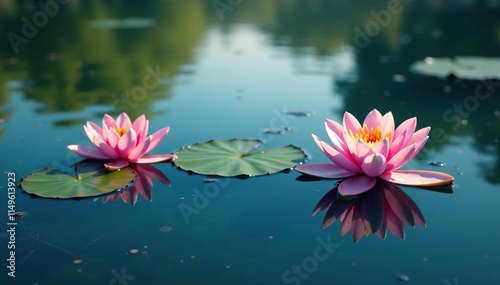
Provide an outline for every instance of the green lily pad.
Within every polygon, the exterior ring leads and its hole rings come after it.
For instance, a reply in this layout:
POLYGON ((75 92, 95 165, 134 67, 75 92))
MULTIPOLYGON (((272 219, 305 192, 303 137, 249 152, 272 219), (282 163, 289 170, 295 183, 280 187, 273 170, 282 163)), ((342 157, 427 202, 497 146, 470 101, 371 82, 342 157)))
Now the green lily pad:
POLYGON ((457 57, 453 59, 447 58, 432 58, 428 57, 423 61, 418 61, 411 65, 411 68, 414 72, 426 75, 440 77, 453 77, 471 80, 477 80, 500 79, 500 58, 470 57, 457 57))
POLYGON ((117 171, 109 172, 104 168, 103 161, 85 160, 74 165, 76 173, 69 173, 56 169, 48 167, 28 175, 21 180, 21 186, 25 192, 39 196, 49 198, 77 198, 101 195, 125 188, 134 183, 135 177, 134 171, 127 167, 117 171))
POLYGON ((226 141, 213 140, 184 147, 176 153, 173 162, 182 169, 200 174, 230 177, 242 175, 253 176, 269 174, 292 168, 305 160, 306 155, 302 149, 292 145, 267 150, 250 152, 260 145, 262 142, 258 140, 248 140, 234 139, 226 141))

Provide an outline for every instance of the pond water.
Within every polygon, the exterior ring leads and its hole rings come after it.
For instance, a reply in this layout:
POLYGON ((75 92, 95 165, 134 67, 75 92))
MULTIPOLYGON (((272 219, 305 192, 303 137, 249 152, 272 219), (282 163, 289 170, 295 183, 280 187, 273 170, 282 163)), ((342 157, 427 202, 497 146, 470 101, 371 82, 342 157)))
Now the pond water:
POLYGON ((427 226, 407 227, 404 241, 389 231, 384 241, 372 234, 355 243, 349 233, 341 237, 340 221, 322 230, 324 211, 310 217, 319 200, 335 186, 338 180, 304 180, 294 171, 244 179, 227 177, 205 182, 205 176, 190 174, 166 162, 153 165, 168 178, 170 185, 155 181, 151 191, 134 195, 67 200, 33 198, 19 189, 15 196, 15 210, 26 213, 15 221, 15 277, 8 276, 10 228, 2 217, 0 240, 3 284, 398 284, 408 277, 410 284, 500 284, 500 234, 496 217, 500 216, 500 88, 497 81, 448 80, 411 73, 410 64, 428 57, 480 56, 497 58, 500 54, 500 26, 498 1, 470 1, 415 3, 408 1, 379 1, 370 5, 348 4, 343 1, 190 1, 114 2, 49 1, 45 8, 32 1, 1 1, 0 143, 2 183, 1 216, 7 218, 7 173, 15 173, 16 182, 33 171, 56 164, 70 164, 78 160, 65 146, 87 141, 82 125, 88 120, 99 123, 104 113, 116 115, 125 110, 133 118, 146 113, 153 131, 169 125, 172 131, 154 152, 170 153, 183 146, 215 139, 249 138, 262 140, 266 148, 295 144, 309 153, 306 163, 328 162, 312 140, 311 132, 326 140, 325 118, 341 121, 345 110, 362 119, 371 109, 393 113, 397 124, 410 117, 418 117, 418 128, 432 126, 427 146, 407 167, 447 172, 455 177, 452 194, 409 187, 399 187, 418 205, 427 226), (283 134, 265 134, 264 129, 281 129, 291 127, 283 134), (491 96, 478 96, 478 85, 490 91, 491 96), (294 116, 286 111, 306 112, 307 116, 294 116))

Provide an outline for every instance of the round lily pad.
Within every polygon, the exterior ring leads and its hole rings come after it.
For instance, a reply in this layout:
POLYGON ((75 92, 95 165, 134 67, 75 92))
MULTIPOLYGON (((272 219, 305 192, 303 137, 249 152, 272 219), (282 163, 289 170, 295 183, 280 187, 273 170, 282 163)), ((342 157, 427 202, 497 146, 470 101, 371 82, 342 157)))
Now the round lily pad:
POLYGON ((446 77, 452 77, 471 80, 477 80, 500 79, 500 58, 472 57, 457 57, 452 59, 448 58, 433 58, 429 57, 424 60, 415 62, 411 67, 414 72, 426 75, 445 78, 446 77))
POLYGON ((21 186, 25 192, 39 196, 49 198, 71 198, 96 196, 122 189, 131 185, 135 179, 135 173, 129 168, 124 168, 117 171, 110 172, 105 169, 102 161, 85 160, 74 165, 75 173, 69 173, 56 169, 48 167, 28 175, 21 180, 21 186))
POLYGON ((291 145, 283 147, 259 151, 252 151, 262 143, 260 140, 250 140, 234 139, 225 141, 213 140, 184 147, 176 153, 173 162, 182 169, 200 174, 209 175, 215 175, 229 177, 244 175, 253 176, 269 174, 292 168, 305 160, 306 156, 303 150, 298 147, 291 145))

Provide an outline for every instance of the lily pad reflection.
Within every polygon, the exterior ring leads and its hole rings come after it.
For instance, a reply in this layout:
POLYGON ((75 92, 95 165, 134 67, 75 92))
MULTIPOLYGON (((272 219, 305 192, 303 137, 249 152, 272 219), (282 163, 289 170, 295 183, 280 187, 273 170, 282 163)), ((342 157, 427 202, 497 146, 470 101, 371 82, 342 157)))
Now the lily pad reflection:
MULTIPOLYGON (((364 235, 367 236, 372 233, 382 239, 386 238, 388 230, 401 239, 405 239, 406 234, 405 229, 405 225, 413 227, 417 224, 426 227, 425 220, 423 215, 414 201, 399 187, 395 184, 379 179, 374 187, 368 191, 358 196, 347 199, 343 198, 338 195, 338 186, 329 191, 317 204, 312 213, 312 217, 321 211, 326 211, 323 221, 322 228, 327 228, 338 220, 342 223, 341 228, 342 237, 350 231, 353 239, 357 243, 364 235)), ((451 193, 451 187, 444 188, 434 188, 428 190, 451 193)))

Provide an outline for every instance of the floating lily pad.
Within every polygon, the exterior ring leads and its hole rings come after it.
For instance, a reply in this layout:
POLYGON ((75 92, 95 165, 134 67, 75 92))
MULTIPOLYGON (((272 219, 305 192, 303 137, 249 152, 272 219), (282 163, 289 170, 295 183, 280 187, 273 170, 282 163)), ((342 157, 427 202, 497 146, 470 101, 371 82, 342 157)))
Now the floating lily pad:
POLYGON ((226 141, 213 140, 206 142, 184 147, 176 153, 173 162, 179 167, 185 170, 207 175, 216 175, 228 177, 243 175, 253 176, 260 175, 269 174, 292 168, 305 159, 306 155, 303 150, 293 145, 261 151, 251 151, 258 147, 262 142, 258 140, 248 140, 235 139, 226 141))
POLYGON ((155 20, 147 18, 127 18, 125 19, 102 19, 90 21, 88 25, 89 28, 100 29, 113 29, 134 28, 144 28, 151 27, 155 25, 155 20))
POLYGON ((108 193, 128 187, 134 182, 135 174, 130 168, 124 168, 118 171, 109 172, 105 170, 104 166, 102 161, 85 160, 74 165, 75 173, 68 173, 61 170, 48 167, 28 175, 21 180, 21 187, 28 193, 47 198, 66 198, 87 197, 100 195, 108 193))
POLYGON ((431 76, 444 77, 454 77, 463 79, 474 80, 500 79, 500 58, 470 57, 457 57, 453 59, 447 58, 433 58, 429 57, 424 60, 415 62, 411 67, 414 72, 431 76))

